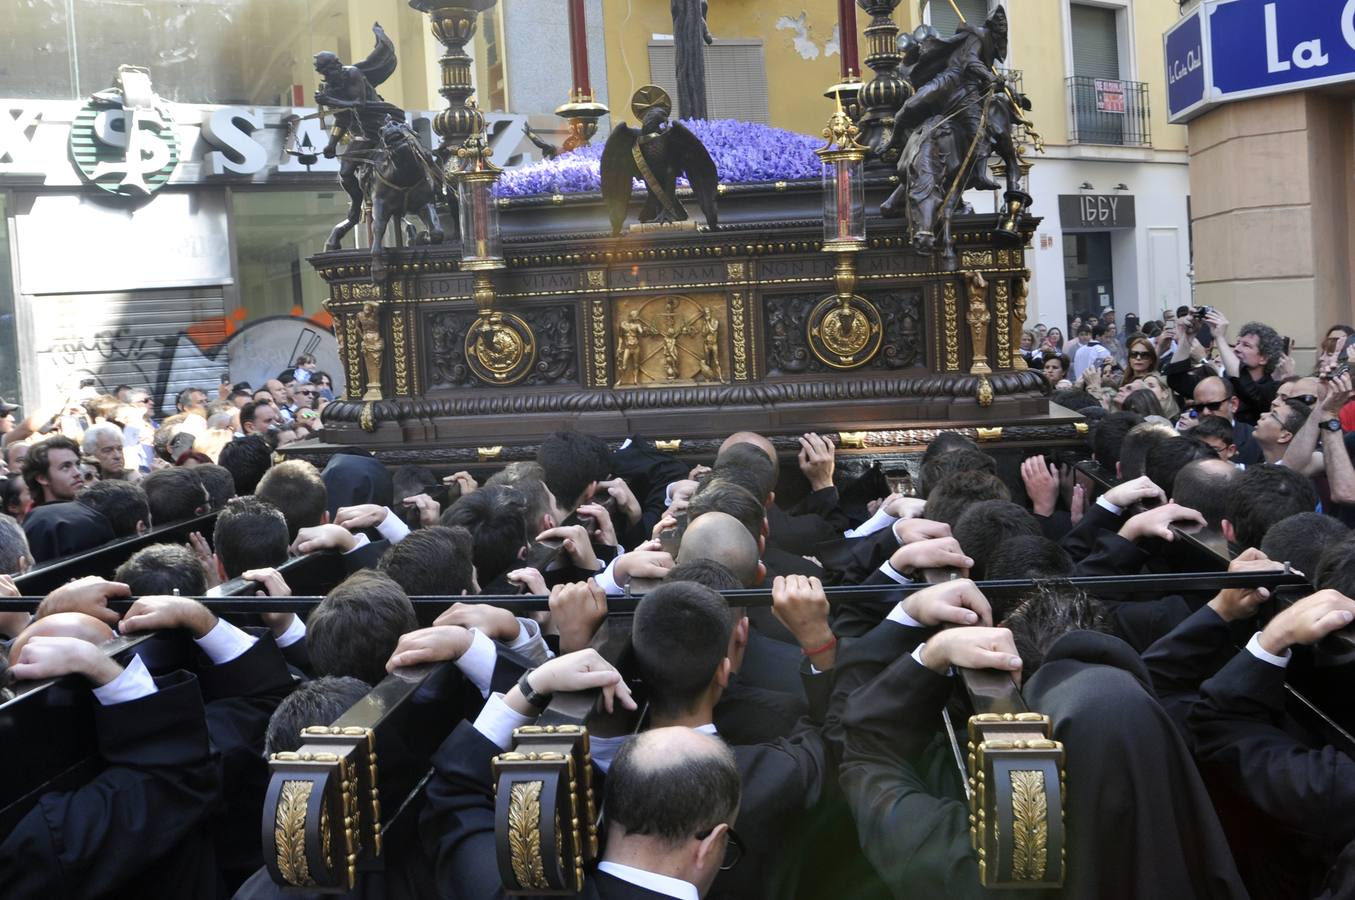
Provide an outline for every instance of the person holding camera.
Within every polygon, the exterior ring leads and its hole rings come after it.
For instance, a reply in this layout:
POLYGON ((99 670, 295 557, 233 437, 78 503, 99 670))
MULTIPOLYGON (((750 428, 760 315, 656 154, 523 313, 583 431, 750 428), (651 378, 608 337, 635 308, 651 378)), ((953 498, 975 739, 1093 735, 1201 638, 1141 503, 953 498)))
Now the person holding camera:
POLYGON ((1178 312, 1178 347, 1167 370, 1169 382, 1176 391, 1184 396, 1192 395, 1196 383, 1204 377, 1191 372, 1191 350, 1197 335, 1201 344, 1208 344, 1202 332, 1207 328, 1219 353, 1224 375, 1230 382, 1237 399, 1235 421, 1254 426, 1262 415, 1270 409, 1278 390, 1280 378, 1275 377, 1276 370, 1287 358, 1284 339, 1270 326, 1257 322, 1247 322, 1241 327, 1237 341, 1231 345, 1228 339, 1229 320, 1217 308, 1200 306, 1178 312))

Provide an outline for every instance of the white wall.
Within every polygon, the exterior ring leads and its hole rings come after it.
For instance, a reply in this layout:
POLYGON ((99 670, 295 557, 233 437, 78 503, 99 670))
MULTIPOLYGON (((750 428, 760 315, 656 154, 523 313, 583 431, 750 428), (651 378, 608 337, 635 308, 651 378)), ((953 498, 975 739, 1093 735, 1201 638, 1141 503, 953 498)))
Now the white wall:
POLYGON ((1043 219, 1026 254, 1032 273, 1029 324, 1059 325, 1067 336, 1062 230, 1058 207, 1058 195, 1084 193, 1078 186, 1087 181, 1094 189, 1085 193, 1132 195, 1135 200, 1135 226, 1133 230, 1111 231, 1115 307, 1118 319, 1128 312, 1136 312, 1142 321, 1159 318, 1162 310, 1190 302, 1187 198, 1189 194, 1189 177, 1184 153, 1179 161, 1155 162, 1052 157, 1060 148, 1052 148, 1049 157, 1036 156, 1030 174, 1030 192, 1035 201, 1031 213, 1043 219), (1116 184, 1125 184, 1129 191, 1114 191, 1116 184))

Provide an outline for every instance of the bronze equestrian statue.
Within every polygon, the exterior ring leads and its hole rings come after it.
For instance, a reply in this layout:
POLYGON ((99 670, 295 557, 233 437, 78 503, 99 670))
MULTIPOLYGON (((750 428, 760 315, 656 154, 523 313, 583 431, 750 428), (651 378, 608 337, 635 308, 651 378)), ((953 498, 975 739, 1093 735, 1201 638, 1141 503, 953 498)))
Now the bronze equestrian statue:
MULTIPOLYGON (((340 184, 351 200, 346 217, 333 228, 325 245, 325 251, 340 250, 343 239, 361 220, 364 201, 370 204, 373 216, 372 277, 375 282, 385 278, 382 245, 389 221, 401 222, 404 214, 418 215, 428 230, 417 238, 421 242, 442 242, 444 235, 434 203, 450 194, 444 175, 432 154, 405 123, 405 111, 385 101, 375 90, 393 74, 397 62, 394 44, 378 23, 373 25, 376 46, 366 60, 347 67, 333 52, 323 51, 315 55, 315 69, 324 79, 314 98, 321 108, 335 111, 335 124, 323 153, 326 158, 340 157, 340 184), (340 155, 339 146, 347 138, 347 147, 340 155)), ((403 240, 403 233, 397 229, 397 240, 403 240)))
POLYGON ((899 40, 914 91, 898 112, 888 147, 900 151, 897 169, 900 184, 880 207, 886 217, 906 217, 914 249, 925 254, 940 248, 948 268, 953 268, 954 252, 950 229, 951 220, 957 212, 970 211, 963 199, 964 190, 997 190, 1001 186, 988 177, 988 158, 995 153, 1005 162, 1008 200, 1027 197, 1019 189, 1020 166, 1012 131, 1030 105, 1024 95, 1016 95, 992 66, 1007 54, 1007 23, 1005 10, 999 6, 987 21, 979 25, 963 23, 951 38, 940 38, 932 26, 923 26, 899 40))

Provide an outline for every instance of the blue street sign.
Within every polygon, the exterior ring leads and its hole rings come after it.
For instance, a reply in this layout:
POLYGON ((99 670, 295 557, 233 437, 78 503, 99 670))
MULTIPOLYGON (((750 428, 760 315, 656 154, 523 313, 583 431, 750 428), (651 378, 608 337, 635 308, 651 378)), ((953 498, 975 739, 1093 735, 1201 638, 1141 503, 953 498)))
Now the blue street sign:
POLYGON ((1206 109, 1223 102, 1355 80, 1355 0, 1205 0, 1195 11, 1183 18, 1164 35, 1169 121, 1184 122, 1206 109))
POLYGON ((1355 79, 1355 0, 1234 0, 1210 4, 1209 21, 1213 85, 1216 99, 1233 99, 1243 95, 1251 96, 1355 79))
POLYGON ((1188 115, 1207 99, 1206 86, 1206 65, 1202 19, 1202 9, 1197 9, 1177 22, 1164 36, 1164 55, 1166 67, 1168 111, 1169 119, 1175 120, 1179 117, 1188 115))

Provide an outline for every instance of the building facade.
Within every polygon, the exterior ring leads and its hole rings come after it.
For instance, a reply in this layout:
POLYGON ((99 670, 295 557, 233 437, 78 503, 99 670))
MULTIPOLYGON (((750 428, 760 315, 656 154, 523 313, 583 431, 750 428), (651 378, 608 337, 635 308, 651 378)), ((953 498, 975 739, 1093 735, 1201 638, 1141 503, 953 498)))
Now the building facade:
POLYGON ((1200 303, 1220 307, 1235 323, 1253 319, 1267 322, 1294 340, 1299 371, 1306 370, 1331 325, 1355 325, 1354 264, 1355 158, 1355 4, 1334 2, 1309 6, 1258 1, 1188 3, 1165 35, 1165 73, 1171 84, 1170 109, 1174 121, 1188 123, 1193 226, 1196 237, 1196 296, 1200 303))
MULTIPOLYGON (((306 262, 344 212, 333 160, 302 161, 326 141, 324 123, 313 116, 314 52, 333 49, 347 63, 364 57, 373 45, 372 24, 379 21, 397 47, 400 66, 380 92, 409 112, 414 129, 431 141, 431 111, 441 107, 438 42, 405 0, 283 0, 245 6, 235 2, 46 0, 18 6, 0 66, 0 336, 0 395, 32 405, 58 403, 88 377, 107 390, 123 383, 148 385, 164 404, 183 386, 265 378, 302 350, 318 352, 326 368, 338 369, 319 282, 306 262), (89 97, 108 88, 122 64, 146 67, 162 123, 134 138, 148 191, 107 190, 109 165, 128 167, 127 108, 94 108, 89 97)), ((1160 35, 1177 15, 1170 5, 1130 0, 1046 0, 1008 6, 1012 42, 1007 63, 1034 104, 1033 118, 1047 145, 1028 178, 1041 221, 1032 252, 1031 323, 1066 326, 1070 317, 1113 307, 1148 319, 1189 300, 1190 229, 1184 128, 1166 123, 1160 35)), ((711 117, 749 120, 815 135, 832 109, 821 91, 838 79, 840 48, 834 0, 810 0, 796 6, 751 0, 710 5, 707 62, 711 117)), ((568 99, 569 48, 564 3, 502 0, 482 17, 471 45, 478 101, 489 117, 496 162, 507 167, 536 157, 524 125, 557 144, 565 128, 553 110, 568 99)), ((628 98, 643 83, 673 83, 669 4, 619 0, 587 0, 590 75, 596 98, 629 119, 628 98)), ((948 1, 902 0, 893 13, 902 31, 927 23, 950 34, 960 19, 948 1)), ((1003 0, 956 0, 960 14, 981 19, 1003 0)), ((979 211, 993 210, 997 197, 968 196, 979 211)), ((865 57, 867 14, 860 13, 857 40, 865 57)))

